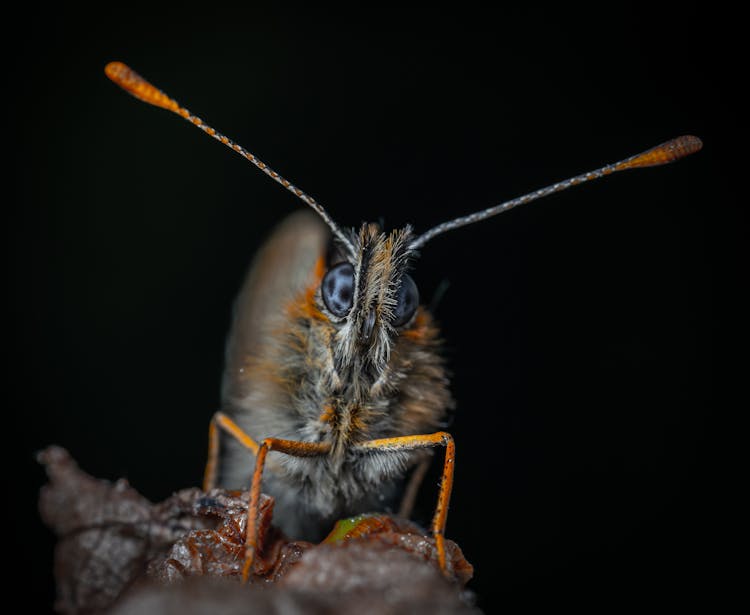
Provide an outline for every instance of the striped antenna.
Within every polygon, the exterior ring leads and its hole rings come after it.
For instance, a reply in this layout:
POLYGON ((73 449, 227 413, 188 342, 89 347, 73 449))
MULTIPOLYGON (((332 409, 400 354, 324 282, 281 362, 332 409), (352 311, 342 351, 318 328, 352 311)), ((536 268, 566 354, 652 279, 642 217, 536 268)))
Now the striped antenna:
POLYGON ((314 199, 285 179, 271 168, 245 149, 203 122, 202 120, 180 105, 176 101, 154 86, 122 62, 111 62, 105 66, 105 74, 116 84, 135 97, 144 102, 173 112, 202 130, 207 134, 229 147, 249 161, 274 180, 290 191, 316 211, 330 228, 336 237, 353 255, 355 250, 349 238, 344 234, 322 206, 314 199))
POLYGON ((427 231, 413 240, 410 245, 410 249, 418 249, 439 234, 486 219, 509 210, 515 207, 613 173, 622 170, 662 165, 676 161, 696 152, 702 148, 702 142, 698 137, 687 135, 678 137, 638 154, 613 164, 607 165, 596 170, 581 174, 487 209, 440 224, 427 231))

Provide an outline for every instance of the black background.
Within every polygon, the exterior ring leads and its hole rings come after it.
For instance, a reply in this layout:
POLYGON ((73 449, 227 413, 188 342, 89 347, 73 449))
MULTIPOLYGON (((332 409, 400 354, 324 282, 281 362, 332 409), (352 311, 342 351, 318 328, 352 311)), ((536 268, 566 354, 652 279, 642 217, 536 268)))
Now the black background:
MULTIPOLYGON (((477 569, 471 586, 487 613, 541 600, 573 605, 593 597, 605 609, 629 599, 687 603, 720 597, 735 584, 726 560, 735 540, 732 518, 733 439, 744 403, 723 400, 732 364, 724 361, 738 334, 733 287, 746 285, 746 267, 738 243, 748 235, 738 196, 745 156, 734 151, 740 129, 737 17, 685 3, 670 11, 621 4, 592 13, 535 9, 475 13, 454 7, 441 14, 364 9, 350 15, 205 7, 203 12, 70 12, 60 7, 17 20, 21 41, 8 54, 13 201, 6 203, 10 374, 6 390, 6 472, 14 494, 5 500, 21 570, 39 582, 29 610, 48 610, 53 600, 52 535, 38 520, 35 497, 45 478, 32 454, 49 443, 61 444, 96 477, 125 478, 153 501, 201 481, 208 419, 216 408, 230 305, 249 259, 274 224, 303 204, 235 155, 176 117, 130 98, 106 79, 102 69, 108 60, 123 60, 212 125, 240 143, 316 198, 343 226, 382 219, 388 229, 411 222, 419 230, 635 153, 682 133, 704 138, 704 151, 673 166, 619 174, 437 238, 426 247, 414 275, 427 302, 444 280, 450 284, 436 311, 444 332, 458 406, 451 429, 457 443, 457 474, 447 532, 477 569)), ((419 506, 426 517, 437 493, 432 479, 419 506)))

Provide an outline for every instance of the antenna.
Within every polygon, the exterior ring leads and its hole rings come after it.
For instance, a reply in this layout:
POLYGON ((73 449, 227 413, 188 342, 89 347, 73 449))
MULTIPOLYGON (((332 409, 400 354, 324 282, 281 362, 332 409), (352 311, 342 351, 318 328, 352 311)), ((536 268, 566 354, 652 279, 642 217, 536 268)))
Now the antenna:
POLYGON ((111 62, 105 66, 105 74, 116 84, 129 93, 143 102, 174 112, 212 137, 241 155, 278 183, 294 194, 317 212, 329 227, 340 242, 354 255, 354 247, 348 237, 344 234, 322 206, 314 199, 285 179, 251 153, 225 136, 206 124, 187 109, 180 106, 178 102, 154 86, 122 62, 111 62))
POLYGON ((448 221, 436 226, 414 239, 410 245, 410 249, 418 249, 439 234, 486 219, 509 210, 513 208, 598 178, 603 177, 622 170, 664 165, 681 159, 700 150, 702 146, 702 142, 698 137, 690 135, 684 135, 671 140, 623 160, 554 184, 484 210, 448 221))

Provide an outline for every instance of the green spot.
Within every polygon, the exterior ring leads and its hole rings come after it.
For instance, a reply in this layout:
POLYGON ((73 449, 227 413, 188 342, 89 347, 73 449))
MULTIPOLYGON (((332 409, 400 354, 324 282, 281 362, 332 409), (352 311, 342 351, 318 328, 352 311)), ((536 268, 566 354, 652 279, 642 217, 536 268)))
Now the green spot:
POLYGON ((323 542, 329 544, 342 542, 349 533, 353 530, 363 521, 373 515, 365 513, 355 516, 337 521, 333 529, 323 542))

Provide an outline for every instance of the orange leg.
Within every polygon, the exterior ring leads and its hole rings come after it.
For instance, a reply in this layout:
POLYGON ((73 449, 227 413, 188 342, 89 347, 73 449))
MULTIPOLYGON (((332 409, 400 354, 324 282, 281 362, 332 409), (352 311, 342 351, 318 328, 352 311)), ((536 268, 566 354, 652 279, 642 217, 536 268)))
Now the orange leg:
POLYGON ((262 441, 257 451, 255 468, 251 485, 246 528, 245 559, 242 571, 243 582, 247 582, 251 574, 257 543, 257 516, 261 491, 262 475, 265 464, 267 453, 272 450, 298 457, 310 457, 324 455, 330 451, 330 444, 297 441, 274 438, 267 438, 262 441))
POLYGON ((441 446, 445 446, 446 450, 442 477, 436 510, 432 522, 432 532, 435 540, 438 556, 438 563, 442 571, 446 573, 446 558, 444 540, 444 534, 447 518, 449 502, 452 489, 455 460, 455 445, 452 436, 445 432, 439 432, 432 434, 387 438, 367 441, 356 445, 357 449, 367 451, 397 451, 404 451, 441 446))
POLYGON ((219 428, 232 436, 256 456, 256 462, 251 484, 246 525, 245 556, 242 572, 243 582, 247 582, 251 572, 257 545, 257 517, 261 491, 262 479, 267 453, 273 450, 300 457, 324 455, 330 450, 330 445, 325 443, 313 443, 267 438, 259 445, 225 414, 218 412, 212 418, 209 428, 209 444, 208 457, 204 477, 204 492, 212 489, 216 484, 220 439, 219 428))
POLYGON ((219 427, 228 433, 232 436, 255 455, 258 454, 259 445, 249 436, 233 421, 227 416, 221 412, 216 412, 211 420, 209 428, 209 442, 207 460, 204 475, 203 490, 208 491, 216 486, 218 458, 220 446, 219 427))
MULTIPOLYGON (((256 462, 251 484, 246 526, 245 557, 242 572, 243 582, 247 582, 250 576, 257 546, 257 517, 261 492, 262 476, 268 451, 276 451, 298 457, 309 457, 325 455, 330 451, 330 444, 297 441, 274 438, 266 438, 259 445, 232 420, 221 412, 217 412, 212 419, 209 429, 209 450, 204 479, 204 491, 215 487, 219 447, 219 428, 231 435, 256 456, 256 462)), ((444 431, 432 434, 387 438, 367 441, 356 445, 357 449, 365 451, 404 451, 445 446, 446 450, 443 472, 437 506, 431 527, 436 543, 439 565, 442 571, 446 572, 446 558, 444 542, 444 533, 453 481, 455 454, 455 446, 452 436, 444 431)), ((414 472, 421 473, 419 466, 414 472)))

